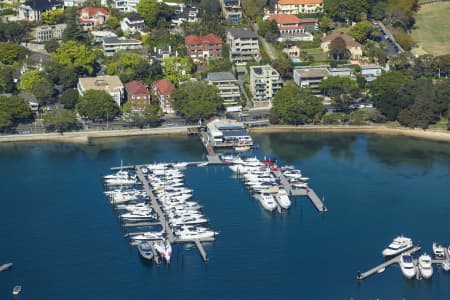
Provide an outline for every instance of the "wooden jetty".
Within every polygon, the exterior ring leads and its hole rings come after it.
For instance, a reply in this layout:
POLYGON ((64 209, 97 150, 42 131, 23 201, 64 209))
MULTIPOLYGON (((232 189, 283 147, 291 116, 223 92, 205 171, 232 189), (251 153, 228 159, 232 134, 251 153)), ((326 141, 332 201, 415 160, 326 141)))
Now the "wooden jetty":
POLYGON ((287 179, 280 170, 276 172, 274 172, 277 177, 279 177, 281 183, 289 195, 296 196, 307 196, 312 203, 319 212, 327 212, 328 210, 326 206, 324 204, 320 199, 312 188, 308 187, 304 189, 294 188, 292 186, 287 179))
POLYGON ((381 271, 387 267, 395 263, 399 263, 401 255, 406 252, 412 254, 413 254, 421 250, 421 246, 417 245, 417 246, 405 251, 390 259, 381 264, 376 266, 373 268, 367 271, 362 273, 358 273, 357 278, 358 280, 362 280, 365 279, 370 276, 381 271))
POLYGON ((199 239, 195 239, 194 242, 199 251, 200 254, 204 261, 207 262, 208 260, 208 256, 199 239))

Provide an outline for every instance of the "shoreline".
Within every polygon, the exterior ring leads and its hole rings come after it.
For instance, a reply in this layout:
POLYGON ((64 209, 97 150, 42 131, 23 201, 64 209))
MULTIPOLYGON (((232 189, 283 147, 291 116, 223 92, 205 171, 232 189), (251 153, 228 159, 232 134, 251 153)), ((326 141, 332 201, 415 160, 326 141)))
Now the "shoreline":
MULTIPOLYGON (((275 133, 286 132, 323 132, 346 133, 365 133, 389 136, 406 136, 444 142, 450 142, 450 131, 444 131, 400 128, 394 128, 381 125, 353 126, 332 126, 310 125, 295 126, 283 125, 273 125, 266 127, 250 128, 249 132, 253 134, 275 133)), ((180 127, 172 127, 141 129, 117 130, 94 131, 86 132, 67 132, 63 134, 54 133, 16 135, 10 135, 0 136, 0 143, 21 142, 41 142, 46 141, 55 142, 88 143, 93 139, 128 137, 163 135, 188 135, 188 130, 191 126, 184 126, 180 127)))

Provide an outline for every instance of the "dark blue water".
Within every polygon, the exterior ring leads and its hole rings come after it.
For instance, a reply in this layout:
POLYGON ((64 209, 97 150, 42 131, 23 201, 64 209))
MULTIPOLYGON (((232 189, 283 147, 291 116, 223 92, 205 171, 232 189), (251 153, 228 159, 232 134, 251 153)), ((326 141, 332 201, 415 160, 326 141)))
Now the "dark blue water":
POLYGON ((302 169, 319 195, 324 197, 330 212, 321 216, 305 198, 297 198, 291 210, 285 215, 267 214, 225 167, 188 168, 186 180, 211 221, 213 228, 221 232, 217 241, 206 246, 210 261, 203 263, 195 247, 175 246, 173 262, 170 266, 147 264, 140 259, 135 248, 130 247, 110 205, 102 196, 103 188, 100 177, 109 172, 110 167, 120 165, 120 160, 134 164, 157 161, 183 161, 204 159, 204 152, 198 139, 183 137, 162 137, 97 141, 90 145, 53 144, 49 143, 0 145, 1 189, 0 228, 0 263, 14 261, 13 270, 0 273, 0 299, 10 299, 12 287, 20 283, 24 289, 19 299, 332 299, 450 299, 450 275, 436 269, 431 281, 406 281, 396 265, 358 284, 355 278, 358 270, 365 271, 383 260, 380 252, 396 235, 404 234, 422 242, 426 251, 431 252, 431 242, 450 243, 450 145, 413 139, 344 134, 273 134, 254 137, 260 146, 257 155, 274 155, 280 162, 294 164, 302 169))

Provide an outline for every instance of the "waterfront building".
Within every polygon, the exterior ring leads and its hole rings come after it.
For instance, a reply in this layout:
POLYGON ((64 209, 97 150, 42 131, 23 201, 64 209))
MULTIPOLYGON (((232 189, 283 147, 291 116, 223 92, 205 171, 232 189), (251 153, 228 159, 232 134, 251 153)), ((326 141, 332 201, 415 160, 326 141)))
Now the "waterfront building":
POLYGON ((304 88, 311 88, 312 92, 316 94, 320 93, 320 84, 322 80, 327 78, 330 74, 327 67, 302 67, 294 69, 293 74, 294 80, 297 86, 304 88))
POLYGON ((174 110, 172 104, 172 93, 175 89, 175 87, 169 80, 165 79, 161 79, 161 80, 154 81, 152 84, 152 90, 155 94, 159 101, 161 107, 164 113, 174 113, 174 110))
POLYGON ((111 95, 116 103, 120 106, 124 97, 124 86, 121 81, 119 77, 114 75, 103 75, 105 76, 89 77, 79 78, 77 88, 80 96, 83 96, 87 90, 101 90, 106 92, 111 95))
POLYGON ((271 106, 272 99, 276 94, 282 87, 282 83, 281 78, 279 74, 274 68, 269 65, 262 66, 250 66, 250 91, 252 94, 255 105, 262 106, 271 106))
POLYGON ((224 106, 230 106, 238 104, 240 100, 240 92, 239 85, 237 80, 232 73, 228 72, 210 72, 207 76, 207 80, 209 85, 215 85, 219 90, 219 96, 221 97, 224 106))
POLYGON ((212 146, 218 148, 240 146, 253 146, 253 140, 245 127, 243 123, 228 119, 214 119, 206 124, 207 131, 208 135, 208 140, 212 146))
POLYGON ((230 24, 236 25, 241 23, 242 15, 242 11, 241 4, 240 0, 220 0, 220 3, 223 17, 230 22, 230 24))
POLYGON ((293 15, 304 14, 308 14, 319 13, 323 11, 323 0, 278 0, 276 5, 276 9, 277 13, 289 14, 293 15))
POLYGON ((187 51, 188 56, 189 56, 195 61, 207 60, 222 57, 222 41, 219 36, 213 34, 209 34, 204 36, 189 35, 185 37, 185 43, 187 51))
POLYGON ((127 101, 134 102, 132 101, 141 100, 146 100, 146 102, 150 103, 151 98, 149 90, 149 85, 144 82, 139 80, 135 80, 125 84, 125 88, 127 99, 127 101))
POLYGON ((252 31, 248 28, 230 28, 227 32, 226 41, 230 49, 229 53, 230 57, 230 61, 236 65, 246 65, 250 61, 260 61, 260 56, 259 43, 258 36, 252 31))

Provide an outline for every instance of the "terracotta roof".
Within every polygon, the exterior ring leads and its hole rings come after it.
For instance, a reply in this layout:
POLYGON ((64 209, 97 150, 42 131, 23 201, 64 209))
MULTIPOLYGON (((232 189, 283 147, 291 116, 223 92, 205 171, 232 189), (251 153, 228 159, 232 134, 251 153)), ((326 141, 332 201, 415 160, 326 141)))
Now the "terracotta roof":
POLYGON ((347 47, 361 47, 361 44, 354 39, 354 38, 349 35, 342 33, 334 33, 321 37, 321 41, 324 42, 330 42, 339 37, 343 39, 344 40, 347 47))
POLYGON ((278 5, 298 5, 315 4, 322 4, 323 2, 323 0, 279 0, 278 3, 278 5))
POLYGON ((108 15, 109 15, 109 11, 107 9, 100 7, 94 7, 88 6, 77 11, 77 13, 81 15, 81 14, 86 13, 90 16, 95 16, 99 14, 108 15))
POLYGON ((137 80, 129 82, 126 85, 125 83, 125 88, 128 94, 134 96, 147 96, 149 95, 148 86, 147 84, 141 81, 137 80))
POLYGON ((271 16, 270 16, 268 20, 272 21, 273 20, 278 24, 291 24, 295 23, 296 24, 301 23, 301 21, 298 17, 294 15, 284 14, 275 14, 271 16))
POLYGON ((222 41, 219 36, 218 36, 214 34, 209 34, 205 36, 201 36, 191 35, 185 37, 185 43, 190 45, 194 45, 198 44, 207 43, 220 44, 223 42, 222 41))
POLYGON ((153 82, 152 85, 154 87, 158 90, 160 94, 169 95, 174 91, 175 87, 170 81, 165 79, 161 79, 153 82))

